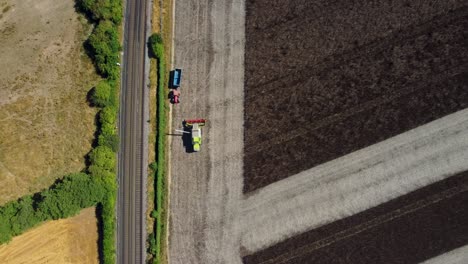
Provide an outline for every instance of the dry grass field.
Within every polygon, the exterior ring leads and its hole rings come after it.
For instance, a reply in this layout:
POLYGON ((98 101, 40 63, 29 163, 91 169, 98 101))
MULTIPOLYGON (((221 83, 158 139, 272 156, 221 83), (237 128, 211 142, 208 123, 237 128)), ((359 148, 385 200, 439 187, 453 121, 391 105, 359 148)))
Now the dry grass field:
POLYGON ((98 249, 97 242, 98 238, 97 221, 95 215, 95 208, 83 209, 80 214, 74 217, 62 220, 50 221, 15 238, 8 244, 0 246, 0 259, 2 264, 22 264, 26 263, 43 264, 50 263, 59 264, 88 264, 99 263, 98 258, 98 249))
POLYGON ((88 90, 96 83, 98 78, 90 61, 83 49, 83 43, 90 28, 86 21, 75 12, 73 0, 54 1, 50 0, 24 0, 20 1, 0 0, 0 96, 0 183, 2 187, 0 193, 0 204, 26 194, 38 191, 51 185, 55 179, 63 176, 67 173, 79 171, 85 167, 84 157, 90 149, 93 138, 95 110, 89 107, 86 99, 88 90))

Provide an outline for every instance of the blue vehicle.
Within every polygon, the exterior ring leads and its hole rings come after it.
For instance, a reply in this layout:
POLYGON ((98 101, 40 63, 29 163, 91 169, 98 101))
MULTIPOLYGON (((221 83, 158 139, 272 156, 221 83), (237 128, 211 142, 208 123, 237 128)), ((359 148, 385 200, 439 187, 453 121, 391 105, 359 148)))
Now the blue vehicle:
POLYGON ((175 69, 170 72, 170 88, 173 88, 178 89, 176 88, 180 87, 181 78, 182 70, 180 69, 175 69))

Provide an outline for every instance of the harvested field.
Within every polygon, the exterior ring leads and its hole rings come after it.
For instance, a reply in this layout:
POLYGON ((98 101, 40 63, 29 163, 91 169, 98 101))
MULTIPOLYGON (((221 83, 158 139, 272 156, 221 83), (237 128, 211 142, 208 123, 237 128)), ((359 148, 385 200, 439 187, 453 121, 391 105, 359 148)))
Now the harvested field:
POLYGON ((75 0, 37 0, 0 0, 0 34, 0 106, 0 184, 2 188, 0 195, 0 205, 29 193, 36 192, 51 185, 56 178, 62 177, 67 173, 79 171, 85 167, 84 157, 91 148, 95 128, 94 121, 96 110, 88 106, 86 97, 89 90, 96 83, 98 76, 94 73, 94 69, 82 46, 91 27, 85 20, 74 11, 75 0))
POLYGON ((95 217, 95 208, 89 208, 81 211, 79 215, 67 219, 52 221, 48 222, 21 235, 16 237, 8 244, 0 246, 0 259, 2 264, 22 264, 26 263, 43 264, 49 263, 72 264, 85 264, 99 263, 98 258, 98 234, 97 221, 95 217))
POLYGON ((320 165, 269 185, 249 195, 241 205, 242 246, 250 252, 258 251, 282 241, 288 238, 364 211, 433 183, 447 178, 468 169, 468 108, 401 134, 397 136, 320 165))
POLYGON ((386 1, 373 1, 371 5, 366 1, 304 1, 296 2, 259 0, 247 1, 246 32, 245 90, 245 119, 244 192, 249 192, 302 171, 386 139, 449 114, 468 107, 468 3, 464 1, 400 1, 390 4, 386 1))
POLYGON ((370 263, 400 263, 418 263, 446 252, 468 244, 468 226, 466 222, 468 215, 468 172, 464 172, 388 202, 361 213, 310 231, 284 241, 274 246, 243 258, 244 264, 255 263, 322 263, 326 264, 335 263, 370 263))

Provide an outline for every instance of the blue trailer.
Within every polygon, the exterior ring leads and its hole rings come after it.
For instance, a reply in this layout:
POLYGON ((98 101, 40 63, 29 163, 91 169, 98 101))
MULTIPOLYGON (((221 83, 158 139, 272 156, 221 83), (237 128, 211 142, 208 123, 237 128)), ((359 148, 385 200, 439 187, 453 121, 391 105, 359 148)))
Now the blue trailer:
POLYGON ((181 73, 182 73, 181 69, 175 69, 170 72, 170 88, 175 88, 176 90, 179 86, 180 88, 181 77, 181 73))

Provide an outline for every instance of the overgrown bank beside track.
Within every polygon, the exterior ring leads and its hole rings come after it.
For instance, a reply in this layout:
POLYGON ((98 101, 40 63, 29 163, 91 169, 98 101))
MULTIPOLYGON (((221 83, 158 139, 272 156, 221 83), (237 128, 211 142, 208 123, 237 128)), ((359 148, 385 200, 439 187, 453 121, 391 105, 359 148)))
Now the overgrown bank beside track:
POLYGON ((154 222, 153 232, 149 236, 149 252, 152 256, 150 263, 162 263, 162 246, 164 237, 163 232, 166 216, 165 207, 166 187, 165 170, 166 160, 165 162, 166 134, 167 102, 166 98, 167 90, 166 92, 167 82, 165 77, 166 73, 166 65, 163 40, 160 34, 153 34, 149 40, 150 51, 152 56, 157 60, 157 78, 156 103, 156 140, 155 149, 156 147, 155 163, 150 164, 154 175, 154 187, 155 191, 154 204, 155 209, 151 214, 155 221, 154 222))

